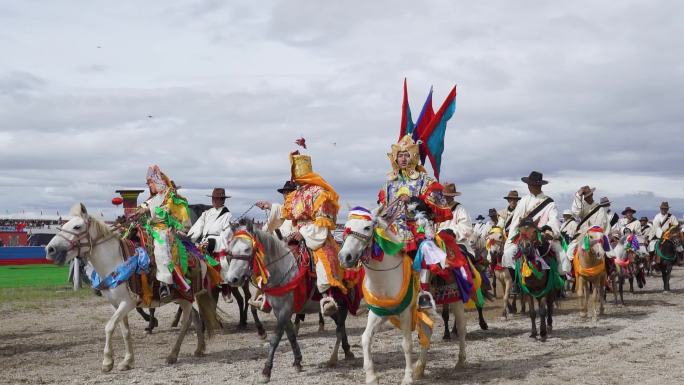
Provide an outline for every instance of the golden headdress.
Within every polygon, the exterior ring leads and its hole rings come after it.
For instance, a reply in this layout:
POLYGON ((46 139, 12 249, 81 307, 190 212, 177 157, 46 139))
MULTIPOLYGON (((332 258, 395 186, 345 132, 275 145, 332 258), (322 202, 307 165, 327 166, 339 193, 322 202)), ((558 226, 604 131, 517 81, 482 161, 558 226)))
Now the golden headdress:
POLYGON ((307 155, 300 154, 298 150, 294 152, 290 153, 291 177, 293 181, 304 176, 313 172, 311 157, 307 155))
POLYGON ((392 166, 392 171, 390 175, 394 176, 398 175, 401 170, 397 162, 397 156, 399 152, 405 151, 409 153, 410 159, 407 167, 406 172, 409 177, 417 177, 418 172, 426 172, 425 168, 420 164, 419 145, 413 141, 410 135, 404 135, 399 141, 399 142, 391 146, 391 152, 387 154, 392 166))

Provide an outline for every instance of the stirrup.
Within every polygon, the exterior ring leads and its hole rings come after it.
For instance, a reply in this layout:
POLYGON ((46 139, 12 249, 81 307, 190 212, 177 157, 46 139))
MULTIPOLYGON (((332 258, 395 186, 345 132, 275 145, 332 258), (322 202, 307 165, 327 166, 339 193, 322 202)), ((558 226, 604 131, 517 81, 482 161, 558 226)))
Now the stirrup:
POLYGON ((431 293, 426 291, 421 291, 419 295, 418 302, 418 308, 422 310, 433 308, 434 308, 433 304, 434 302, 431 293))
POLYGON ((159 293, 160 301, 164 301, 171 298, 171 291, 167 283, 162 283, 160 284, 159 293))
POLYGON ((266 301, 263 295, 259 295, 259 296, 253 299, 248 300, 248 304, 253 307, 262 312, 266 313, 270 313, 271 309, 272 309, 270 305, 267 305, 266 301))

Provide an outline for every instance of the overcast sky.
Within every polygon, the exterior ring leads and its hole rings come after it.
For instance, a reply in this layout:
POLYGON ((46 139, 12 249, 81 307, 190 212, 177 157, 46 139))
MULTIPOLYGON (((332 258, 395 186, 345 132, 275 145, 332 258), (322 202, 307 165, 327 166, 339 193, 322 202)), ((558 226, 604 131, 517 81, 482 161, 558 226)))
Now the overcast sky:
POLYGON ((430 87, 434 85, 435 110, 454 84, 458 84, 457 109, 448 125, 441 181, 454 181, 463 193, 461 201, 473 217, 491 207, 504 208, 503 196, 512 188, 527 193, 519 178, 538 169, 550 183, 544 190, 557 200, 560 210, 569 207, 572 193, 586 183, 597 187, 596 197, 607 195, 621 211, 627 204, 650 216, 665 199, 680 218, 684 209, 683 139, 684 97, 684 1, 559 2, 539 1, 335 1, 22 1, 0 0, 0 209, 4 212, 63 212, 78 200, 109 218, 120 212, 109 202, 119 188, 144 186, 146 166, 157 163, 179 186, 192 203, 208 203, 212 186, 223 186, 233 197, 227 204, 238 215, 257 199, 279 199, 275 191, 289 176, 288 154, 299 136, 306 138, 315 169, 340 192, 342 204, 371 206, 390 166, 386 156, 400 129, 403 78, 407 78, 412 109, 416 117, 430 87))

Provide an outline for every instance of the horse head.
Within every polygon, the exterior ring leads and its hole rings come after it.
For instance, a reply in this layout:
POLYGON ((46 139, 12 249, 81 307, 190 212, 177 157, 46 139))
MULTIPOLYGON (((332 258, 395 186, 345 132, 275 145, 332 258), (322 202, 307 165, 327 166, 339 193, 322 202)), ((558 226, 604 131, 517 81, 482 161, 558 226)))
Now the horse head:
POLYGON ((605 258, 607 252, 611 250, 610 242, 607 236, 605 236, 601 227, 597 226, 594 226, 584 231, 581 235, 581 243, 577 249, 582 252, 592 256, 597 260, 605 258))
POLYGON ((73 217, 58 229, 60 230, 45 247, 46 255, 46 259, 51 260, 56 264, 61 265, 70 261, 77 256, 83 255, 90 252, 94 239, 98 237, 96 226, 91 226, 91 224, 97 224, 97 220, 91 217, 82 203, 78 203, 72 207, 70 213, 73 217))
POLYGON ((378 217, 377 217, 368 210, 362 207, 356 207, 349 211, 348 219, 344 226, 344 236, 342 245, 338 253, 338 257, 343 267, 348 268, 355 267, 363 256, 368 254, 372 243, 374 229, 377 224, 385 223, 378 217))
POLYGON ((228 246, 227 251, 228 268, 227 269, 222 266, 221 274, 223 281, 232 286, 236 287, 240 287, 252 276, 253 270, 253 263, 257 249, 257 240, 255 236, 254 221, 242 219, 239 223, 232 226, 233 234, 228 246))
POLYGON ((503 233, 503 229, 497 226, 493 226, 490 230, 486 237, 486 248, 489 252, 491 256, 497 259, 503 254, 503 246, 505 241, 503 233))
POLYGON ((540 234, 536 223, 532 220, 528 218, 524 218, 518 226, 518 233, 516 241, 519 250, 523 256, 528 256, 533 254, 533 250, 539 248, 540 238, 540 234))

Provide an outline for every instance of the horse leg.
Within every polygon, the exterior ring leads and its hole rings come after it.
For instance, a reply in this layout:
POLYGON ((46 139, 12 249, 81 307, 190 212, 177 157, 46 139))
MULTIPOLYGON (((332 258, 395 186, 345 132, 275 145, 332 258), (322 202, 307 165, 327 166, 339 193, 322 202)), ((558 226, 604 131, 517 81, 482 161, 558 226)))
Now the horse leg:
POLYGON ((597 281, 595 285, 593 285, 593 288, 591 292, 591 299, 593 306, 593 312, 592 321, 597 322, 598 318, 600 298, 600 285, 601 287, 600 281, 597 281))
POLYGON ((294 358, 293 366, 296 372, 302 372, 302 354, 300 348, 297 341, 297 337, 292 323, 289 316, 286 320, 285 331, 293 352, 294 358))
POLYGON ((181 345, 189 328, 190 324, 191 315, 192 309, 192 304, 187 301, 181 301, 179 305, 181 306, 182 312, 180 323, 180 331, 176 341, 171 351, 167 357, 166 364, 172 364, 178 361, 177 360, 181 345))
POLYGON ((150 316, 145 312, 143 308, 139 307, 136 307, 135 309, 142 317, 146 322, 149 322, 150 320, 150 316))
MULTIPOLYGON (((286 312, 281 310, 277 311, 274 307, 273 312, 276 313, 277 323, 275 333, 271 338, 269 351, 267 360, 262 371, 261 383, 265 383, 270 381, 272 371, 274 356, 276 350, 281 340, 286 328, 287 323, 290 322, 289 315, 285 318, 286 312)), ((296 342, 296 336, 292 327, 292 334, 296 342)))
POLYGON ((231 287, 230 290, 231 294, 235 300, 238 306, 239 312, 239 320, 238 329, 242 330, 246 327, 247 323, 247 307, 249 306, 246 301, 240 293, 238 287, 231 287))
POLYGON ((580 318, 586 319, 588 315, 588 284, 583 276, 578 276, 576 280, 576 284, 578 285, 579 289, 578 297, 579 303, 580 314, 580 318))
POLYGON ((193 356, 200 357, 204 355, 206 346, 204 332, 205 326, 198 312, 192 307, 192 322, 194 325, 198 340, 196 349, 193 356))
POLYGON ((301 322, 303 322, 305 319, 305 314, 296 314, 295 317, 294 327, 295 333, 297 336, 299 331, 301 322))
POLYGON ((256 308, 250 306, 251 308, 251 313, 256 326, 258 335, 260 339, 264 340, 267 336, 267 334, 264 327, 259 318, 257 313, 258 313, 256 308))
POLYGON ((546 297, 547 313, 547 320, 546 320, 548 332, 549 334, 552 332, 553 328, 553 320, 552 316, 554 303, 555 296, 556 295, 551 293, 546 297))
POLYGON ((478 314, 479 325, 482 330, 488 330, 488 325, 485 320, 483 314, 483 307, 481 306, 476 306, 478 314))
MULTIPOLYGON (((622 270, 622 268, 620 268, 619 273, 619 281, 618 279, 619 285, 619 290, 620 302, 623 306, 624 304, 623 291, 624 287, 624 283, 625 279, 624 274, 622 270)), ((616 299, 616 303, 617 305, 617 301, 616 299)))
POLYGON ((107 372, 111 371, 113 364, 111 341, 112 334, 120 319, 126 315, 135 307, 134 303, 127 301, 121 301, 119 304, 114 313, 105 326, 105 342, 102 367, 102 372, 107 372))
POLYGON ((319 320, 318 324, 319 324, 318 332, 322 332, 325 331, 325 323, 323 315, 319 310, 318 314, 319 320))
POLYGON ((527 296, 529 304, 529 313, 531 321, 532 330, 530 336, 530 338, 536 338, 538 334, 537 332, 536 321, 536 313, 534 304, 534 300, 532 296, 527 296))
POLYGON ((527 301, 528 301, 527 297, 530 297, 521 292, 520 296, 521 304, 521 312, 523 315, 526 311, 527 301))
POLYGON ((383 323, 384 319, 378 316, 370 310, 367 319, 367 324, 361 338, 361 342, 363 351, 364 369, 366 378, 365 380, 366 384, 373 384, 375 385, 379 384, 379 380, 374 370, 374 365, 371 353, 371 346, 374 335, 379 326, 383 323))
POLYGON ((149 308, 150 320, 148 324, 148 326, 150 333, 151 333, 154 328, 158 326, 158 320, 155 316, 156 309, 154 308, 149 308))
POLYGON ((459 352, 458 361, 455 368, 461 368, 465 367, 466 357, 466 322, 465 309, 464 305, 462 301, 456 301, 452 306, 452 310, 455 320, 455 325, 457 326, 458 334, 459 352))
POLYGON ((666 262, 663 271, 665 272, 663 273, 665 285, 665 289, 668 293, 670 290, 670 278, 673 265, 666 262))
POLYGON ((503 281, 504 292, 503 293, 503 302, 504 306, 503 315, 508 320, 508 315, 512 313, 512 307, 510 303, 510 299, 512 287, 512 280, 510 280, 510 277, 505 277, 503 281))
POLYGON ((120 327, 122 334, 126 353, 123 361, 118 364, 117 369, 122 371, 131 369, 134 361, 134 358, 132 344, 129 325, 128 320, 128 315, 124 314, 121 320, 120 327))
POLYGON ((546 321, 547 313, 546 302, 545 298, 539 298, 537 301, 539 309, 540 325, 540 338, 542 342, 545 342, 547 337, 547 326, 546 321))
POLYGON ((348 309, 345 304, 339 308, 342 309, 340 313, 341 314, 340 318, 342 338, 341 343, 342 341, 342 346, 345 356, 345 360, 353 360, 355 357, 351 349, 350 345, 348 341, 348 337, 346 329, 346 320, 349 313, 348 309))
POLYGON ((402 334, 402 343, 401 343, 405 358, 405 368, 404 377, 400 385, 408 385, 413 383, 412 347, 412 312, 409 307, 400 314, 400 327, 402 334))
POLYGON ((443 340, 449 340, 451 339, 451 335, 449 325, 449 304, 445 304, 443 305, 442 314, 442 318, 444 322, 444 329, 443 340))
POLYGON ((175 314, 174 319, 171 325, 171 327, 177 327, 180 321, 180 320, 182 313, 182 308, 183 307, 179 306, 175 314))

